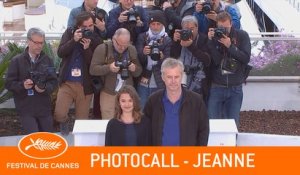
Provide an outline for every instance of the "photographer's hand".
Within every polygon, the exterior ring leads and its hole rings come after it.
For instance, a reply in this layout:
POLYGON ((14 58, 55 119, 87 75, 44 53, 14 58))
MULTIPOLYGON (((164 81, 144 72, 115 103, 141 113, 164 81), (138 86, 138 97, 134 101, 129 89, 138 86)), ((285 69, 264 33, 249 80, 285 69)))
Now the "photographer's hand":
POLYGON ((202 11, 203 5, 200 3, 196 3, 195 7, 195 11, 198 13, 202 11))
POLYGON ((149 55, 151 51, 151 50, 150 46, 145 46, 143 50, 143 54, 145 55, 149 55))
POLYGON ((175 29, 174 36, 173 37, 173 41, 178 42, 176 41, 180 41, 180 35, 179 31, 181 30, 175 29))
POLYGON ((105 21, 104 20, 102 21, 97 18, 96 17, 95 26, 102 32, 104 32, 106 30, 105 25, 105 21))
POLYGON ((208 35, 208 39, 211 40, 212 40, 213 36, 214 38, 214 32, 215 34, 214 29, 215 28, 209 28, 208 35))
POLYGON ((120 68, 115 66, 115 62, 114 62, 110 64, 109 67, 111 71, 112 72, 117 73, 120 69, 120 68))
POLYGON ((45 91, 45 89, 40 89, 36 84, 34 87, 37 92, 40 93, 41 93, 45 91))
POLYGON ((207 18, 212 20, 215 21, 216 21, 217 13, 214 11, 210 11, 210 13, 206 14, 206 16, 207 18))
POLYGON ((231 45, 231 40, 228 36, 224 35, 223 36, 219 41, 221 43, 227 48, 229 48, 231 45))
POLYGON ((77 29, 74 33, 74 35, 73 39, 77 42, 82 38, 82 34, 81 29, 77 29))
POLYGON ((91 39, 83 38, 82 39, 80 42, 83 46, 84 51, 85 50, 89 48, 91 41, 91 39))
POLYGON ((137 18, 137 22, 136 26, 138 27, 142 27, 144 25, 143 20, 142 22, 139 16, 137 18))
POLYGON ((25 89, 31 89, 33 86, 33 81, 30 79, 26 79, 23 83, 25 89))
POLYGON ((127 11, 123 11, 118 18, 118 20, 121 24, 122 23, 128 20, 128 16, 126 15, 128 11, 126 10, 127 11))
POLYGON ((145 84, 146 86, 148 83, 149 81, 150 80, 144 77, 141 78, 141 83, 145 84))
POLYGON ((128 66, 128 68, 131 72, 135 72, 136 69, 136 65, 132 63, 128 66))
POLYGON ((172 7, 172 5, 169 1, 165 1, 162 6, 163 10, 164 10, 169 7, 172 7))

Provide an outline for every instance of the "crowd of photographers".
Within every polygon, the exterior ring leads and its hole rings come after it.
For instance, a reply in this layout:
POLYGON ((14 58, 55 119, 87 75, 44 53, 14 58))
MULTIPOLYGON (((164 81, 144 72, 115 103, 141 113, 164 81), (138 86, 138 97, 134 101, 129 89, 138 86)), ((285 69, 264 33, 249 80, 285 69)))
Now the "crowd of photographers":
MULTIPOLYGON (((166 88, 166 81, 162 79, 161 70, 161 65, 166 58, 171 57, 179 60, 183 63, 184 71, 181 84, 186 89, 202 95, 203 100, 206 104, 209 118, 233 118, 239 125, 239 114, 243 97, 242 84, 245 80, 250 70, 249 62, 251 49, 249 36, 246 32, 240 29, 240 16, 238 11, 229 5, 225 5, 222 0, 208 0, 204 1, 186 0, 154 0, 155 6, 150 9, 145 9, 139 6, 134 5, 134 0, 118 0, 119 5, 107 12, 97 7, 98 0, 84 0, 82 6, 72 9, 68 22, 68 28, 63 35, 58 50, 58 55, 62 60, 58 81, 59 86, 54 114, 55 120, 59 122, 62 133, 68 134, 68 112, 70 107, 74 102, 76 119, 88 119, 90 104, 94 96, 93 114, 94 118, 112 119, 115 114, 115 98, 119 90, 125 85, 130 85, 136 88, 143 108, 147 102, 149 96, 160 89, 166 88)), ((30 90, 37 94, 42 94, 49 97, 51 92, 48 88, 49 81, 53 81, 51 74, 45 75, 43 80, 36 80, 34 72, 39 70, 34 69, 35 62, 30 62, 30 73, 25 72, 23 76, 18 73, 17 63, 13 61, 8 73, 6 87, 15 93, 15 100, 17 108, 27 108, 18 104, 21 98, 32 98, 30 90), (18 90, 23 86, 26 90, 22 95, 18 90), (43 86, 36 87, 40 81, 45 82, 43 86), (39 90, 48 89, 47 93, 39 90), (28 78, 30 86, 26 84, 28 78), (23 85, 17 81, 23 81, 23 85), (16 82, 18 86, 13 86, 16 82)), ((40 127, 41 122, 37 122, 36 129, 26 129, 27 132, 40 131, 49 131, 49 128, 40 127)), ((37 44, 30 35, 28 41, 29 51, 25 50, 31 57, 30 49, 32 45, 37 44)), ((41 49, 36 56, 38 60, 42 57, 41 49)), ((33 117, 38 121, 40 114, 36 113, 33 117)), ((23 126, 29 123, 22 120, 23 126)), ((53 63, 49 63, 47 67, 51 67, 53 63)), ((198 111, 189 111, 194 114, 198 111)))

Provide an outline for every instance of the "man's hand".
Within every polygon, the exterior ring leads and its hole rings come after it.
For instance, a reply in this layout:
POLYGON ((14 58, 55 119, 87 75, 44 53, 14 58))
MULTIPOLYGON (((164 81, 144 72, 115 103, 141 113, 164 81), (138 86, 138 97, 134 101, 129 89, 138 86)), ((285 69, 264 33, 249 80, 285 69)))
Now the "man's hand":
POLYGON ((142 77, 140 82, 146 85, 147 85, 149 81, 150 80, 144 77, 142 77))
POLYGON ((73 37, 76 42, 77 42, 82 38, 82 34, 81 29, 77 29, 74 33, 74 37, 73 37))
POLYGON ((143 50, 143 54, 145 55, 149 55, 151 51, 151 50, 150 46, 145 46, 143 50))
POLYGON ((91 40, 92 39, 82 38, 80 42, 83 46, 84 51, 85 50, 89 48, 91 41, 91 40))
POLYGON ((26 79, 23 83, 24 88, 27 89, 31 89, 33 86, 33 81, 30 79, 26 79))
POLYGON ((122 23, 128 20, 127 11, 128 13, 127 9, 126 11, 121 12, 120 17, 119 15, 118 20, 121 24, 122 23))
POLYGON ((213 36, 214 38, 215 31, 214 33, 214 28, 209 28, 208 35, 208 39, 211 40, 212 40, 213 36))
POLYGON ((40 89, 36 84, 34 87, 37 92, 40 93, 41 93, 45 91, 45 89, 40 89))
POLYGON ((128 69, 132 72, 134 72, 136 69, 136 65, 133 63, 131 63, 128 67, 128 69))
POLYGON ((96 17, 95 26, 102 32, 104 32, 106 30, 105 25, 105 21, 104 20, 102 21, 97 18, 96 17))
POLYGON ((173 36, 173 41, 178 42, 176 41, 180 41, 180 35, 179 31, 181 30, 176 29, 173 36))
POLYGON ((212 19, 210 20, 216 21, 217 13, 214 11, 210 11, 207 15, 206 13, 206 17, 209 19, 212 19))
POLYGON ((136 26, 138 27, 142 27, 144 25, 143 20, 142 22, 139 16, 137 18, 137 22, 136 26))
POLYGON ((172 7, 172 5, 169 1, 165 1, 162 6, 163 10, 164 10, 169 7, 172 7))
POLYGON ((114 62, 110 64, 109 67, 111 71, 112 72, 117 73, 120 69, 120 67, 116 67, 115 64, 115 62, 114 62))
POLYGON ((202 11, 203 5, 200 3, 196 3, 195 7, 195 11, 198 13, 202 11))
POLYGON ((231 41, 230 37, 227 36, 223 34, 223 37, 218 40, 219 42, 223 44, 226 48, 229 48, 231 45, 231 41))

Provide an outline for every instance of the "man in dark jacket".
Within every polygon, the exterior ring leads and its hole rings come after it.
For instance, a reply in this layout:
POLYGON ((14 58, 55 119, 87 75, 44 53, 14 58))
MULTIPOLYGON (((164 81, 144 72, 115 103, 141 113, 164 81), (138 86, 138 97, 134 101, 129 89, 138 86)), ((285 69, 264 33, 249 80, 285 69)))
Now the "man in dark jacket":
POLYGON ((173 36, 175 29, 181 29, 181 21, 184 16, 191 15, 193 14, 195 9, 194 10, 193 4, 195 0, 172 0, 174 1, 166 0, 162 0, 163 4, 161 6, 162 10, 163 10, 165 15, 167 19, 167 25, 166 30, 169 35, 169 36, 173 36))
POLYGON ((180 59, 183 63, 185 67, 185 72, 186 78, 183 83, 188 89, 203 95, 205 102, 207 102, 208 93, 209 85, 208 81, 209 73, 209 66, 211 61, 210 57, 208 53, 207 42, 207 35, 201 34, 203 33, 198 33, 198 23, 196 18, 191 15, 187 15, 182 20, 182 30, 175 30, 174 36, 173 40, 174 42, 171 49, 171 56, 180 59))
POLYGON ((88 119, 89 115, 90 103, 92 99, 93 94, 93 90, 92 78, 89 73, 89 69, 94 50, 102 41, 100 37, 94 30, 94 26, 93 15, 88 12, 82 12, 77 16, 76 21, 76 29, 68 28, 64 33, 61 40, 60 44, 58 48, 58 55, 62 60, 60 69, 59 82, 60 87, 58 92, 57 97, 55 112, 55 119, 61 123, 61 130, 63 134, 68 134, 67 122, 67 116, 69 109, 73 102, 75 103, 75 115, 76 119, 88 119))
POLYGON ((134 4, 134 0, 119 0, 120 5, 109 12, 109 16, 107 24, 108 34, 108 38, 112 38, 117 29, 121 28, 125 28, 130 32, 131 40, 132 44, 136 44, 135 43, 139 34, 148 30, 148 16, 145 10, 140 6, 135 6, 134 4))
POLYGON ((9 66, 5 86, 6 88, 13 93, 16 110, 20 116, 20 120, 26 134, 34 132, 53 132, 53 123, 51 101, 50 95, 57 86, 57 80, 55 70, 52 59, 43 53, 42 50, 45 40, 45 33, 41 30, 37 28, 30 28, 27 34, 27 40, 28 46, 23 53, 18 55, 13 58, 9 66))
POLYGON ((251 45, 249 36, 247 32, 233 28, 230 14, 226 12, 222 12, 218 14, 216 19, 218 27, 222 28, 222 30, 215 30, 214 28, 210 28, 208 34, 208 46, 212 59, 211 69, 212 77, 212 82, 208 104, 208 113, 210 118, 231 118, 235 119, 236 124, 239 125, 239 115, 242 103, 243 95, 242 85, 245 80, 249 66, 247 64, 249 63, 251 52, 251 45))
POLYGON ((84 0, 83 4, 79 7, 73 8, 70 13, 68 20, 68 27, 76 27, 76 18, 80 13, 84 11, 89 12, 93 14, 95 18, 95 30, 102 38, 106 39, 107 32, 105 27, 108 16, 105 10, 101 9, 97 7, 98 1, 99 0, 84 0))
POLYGON ((204 103, 201 95, 181 87, 181 84, 184 67, 181 61, 171 58, 167 58, 162 64, 161 68, 163 81, 165 82, 166 88, 156 92, 150 96, 145 106, 144 111, 145 116, 150 118, 152 125, 152 144, 156 146, 160 145, 167 146, 206 146, 208 142, 209 130, 209 122, 205 104, 204 103))

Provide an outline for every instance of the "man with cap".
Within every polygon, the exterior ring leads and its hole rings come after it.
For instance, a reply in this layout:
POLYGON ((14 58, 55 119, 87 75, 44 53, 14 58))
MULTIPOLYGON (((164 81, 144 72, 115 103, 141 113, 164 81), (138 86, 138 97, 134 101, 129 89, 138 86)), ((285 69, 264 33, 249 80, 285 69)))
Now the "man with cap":
POLYGON ((143 68, 143 71, 137 85, 137 90, 141 99, 142 108, 145 104, 149 95, 155 91, 159 89, 164 88, 164 84, 162 80, 160 71, 161 65, 165 58, 167 58, 170 56, 170 52, 172 40, 168 35, 165 30, 166 20, 163 12, 159 10, 155 10, 150 13, 149 24, 149 28, 147 32, 141 33, 138 37, 136 45, 139 60, 143 68))

